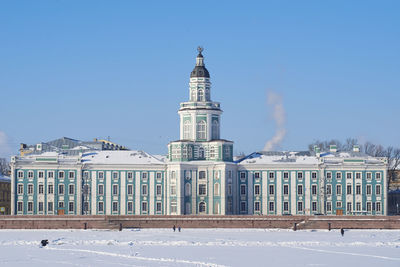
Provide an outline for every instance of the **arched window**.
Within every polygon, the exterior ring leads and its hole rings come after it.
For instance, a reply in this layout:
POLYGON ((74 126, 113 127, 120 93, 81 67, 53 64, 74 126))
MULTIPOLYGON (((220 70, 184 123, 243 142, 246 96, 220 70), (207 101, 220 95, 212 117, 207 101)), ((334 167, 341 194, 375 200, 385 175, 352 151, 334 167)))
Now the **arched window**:
POLYGON ((220 194, 220 187, 219 183, 215 183, 214 186, 214 194, 215 196, 219 196, 220 194))
POLYGON ((199 211, 200 213, 204 213, 206 210, 206 204, 204 202, 200 202, 199 205, 199 211))
POLYGON ((190 183, 186 183, 185 186, 185 196, 190 196, 191 194, 191 184, 190 183))
POLYGON ((212 139, 219 139, 220 134, 219 131, 219 122, 216 120, 214 120, 212 124, 212 139))
POLYGON ((215 202, 217 203, 214 203, 214 214, 219 214, 220 212, 220 206, 219 202, 215 202))
POLYGON ((200 159, 204 159, 204 155, 205 157, 204 152, 204 148, 200 147, 199 150, 199 157, 200 159))
POLYGON ((206 122, 203 120, 201 120, 201 121, 197 123, 197 139, 206 139, 206 122))
POLYGON ((203 100, 204 98, 204 94, 203 90, 198 90, 197 101, 205 101, 203 100))
POLYGON ((185 140, 189 140, 191 136, 191 122, 188 120, 187 119, 184 123, 183 135, 183 139, 185 140))

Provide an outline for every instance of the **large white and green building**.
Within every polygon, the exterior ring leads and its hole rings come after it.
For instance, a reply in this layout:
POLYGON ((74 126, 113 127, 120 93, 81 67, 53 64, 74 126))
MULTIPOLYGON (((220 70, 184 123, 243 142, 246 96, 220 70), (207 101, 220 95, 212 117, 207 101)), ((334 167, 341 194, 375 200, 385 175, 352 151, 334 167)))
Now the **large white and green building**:
POLYGON ((78 153, 65 153, 61 150, 44 152, 35 150, 26 155, 11 157, 12 175, 12 215, 52 215, 59 214, 82 215, 166 215, 207 214, 220 215, 241 214, 282 215, 286 214, 299 215, 325 214, 348 215, 387 215, 387 192, 386 163, 385 159, 371 157, 359 152, 358 147, 348 152, 337 151, 333 145, 328 152, 313 151, 309 152, 256 152, 234 162, 233 153, 233 142, 220 138, 221 113, 220 103, 211 100, 211 84, 209 72, 205 67, 201 48, 199 51, 195 67, 190 76, 189 89, 189 101, 181 103, 178 113, 180 117, 180 139, 168 143, 168 156, 154 156, 142 151, 124 150, 107 150, 101 149, 80 151, 82 144, 67 149, 78 153))

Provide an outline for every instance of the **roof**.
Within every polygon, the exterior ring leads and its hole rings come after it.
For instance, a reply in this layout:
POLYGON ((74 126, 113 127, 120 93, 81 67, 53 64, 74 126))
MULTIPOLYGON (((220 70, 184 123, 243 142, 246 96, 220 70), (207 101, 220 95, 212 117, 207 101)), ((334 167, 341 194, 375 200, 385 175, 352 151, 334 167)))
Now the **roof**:
POLYGON ((195 66, 195 67, 191 73, 190 78, 201 77, 210 78, 210 75, 208 71, 205 66, 195 66))
POLYGON ((11 181, 10 177, 6 176, 2 176, 0 173, 0 182, 7 182, 11 183, 11 181))
POLYGON ((136 164, 140 165, 147 164, 165 164, 161 159, 151 155, 143 151, 132 150, 126 151, 120 150, 122 151, 117 150, 113 151, 94 151, 82 154, 82 162, 90 164, 136 164))
POLYGON ((311 153, 307 151, 295 152, 291 152, 269 151, 264 151, 260 152, 255 152, 243 158, 236 161, 236 163, 251 164, 283 164, 281 163, 288 164, 318 164, 318 158, 314 156, 311 156, 311 153))

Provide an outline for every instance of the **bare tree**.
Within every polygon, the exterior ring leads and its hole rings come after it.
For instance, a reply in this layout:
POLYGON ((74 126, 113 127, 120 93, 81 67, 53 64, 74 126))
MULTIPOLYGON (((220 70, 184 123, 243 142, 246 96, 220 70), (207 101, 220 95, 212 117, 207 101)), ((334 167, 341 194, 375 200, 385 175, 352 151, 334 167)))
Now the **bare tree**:
POLYGON ((9 175, 10 167, 8 161, 4 158, 0 158, 0 175, 9 175))

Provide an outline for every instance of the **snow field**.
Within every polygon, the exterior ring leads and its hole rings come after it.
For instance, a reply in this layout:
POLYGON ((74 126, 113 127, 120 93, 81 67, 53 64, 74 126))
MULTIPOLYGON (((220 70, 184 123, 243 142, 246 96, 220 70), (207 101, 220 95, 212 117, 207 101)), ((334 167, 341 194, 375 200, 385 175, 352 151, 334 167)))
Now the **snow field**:
POLYGON ((0 266, 156 266, 352 266, 356 265, 369 266, 400 266, 400 230, 352 230, 346 231, 343 238, 338 230, 299 231, 266 229, 182 229, 182 233, 171 229, 125 229, 123 231, 91 230, 0 230, 0 266), (41 239, 49 239, 49 245, 41 249, 40 244, 41 239))

